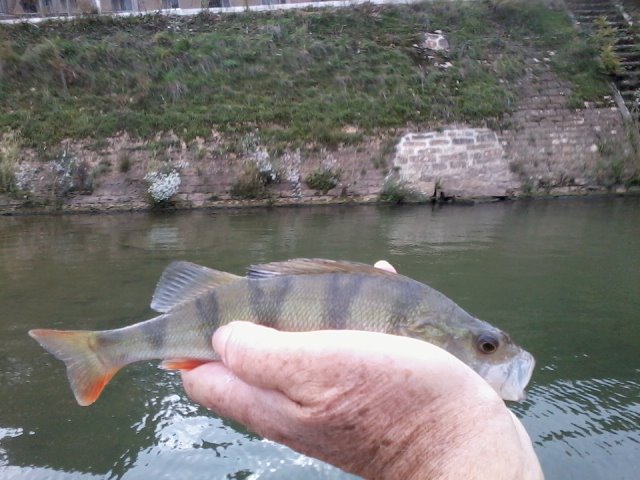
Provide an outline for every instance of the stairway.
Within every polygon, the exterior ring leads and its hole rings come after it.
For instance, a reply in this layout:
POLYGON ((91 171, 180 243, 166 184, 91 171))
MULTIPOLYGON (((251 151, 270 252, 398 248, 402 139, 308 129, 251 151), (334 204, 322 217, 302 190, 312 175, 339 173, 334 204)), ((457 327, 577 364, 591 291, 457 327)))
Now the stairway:
POLYGON ((622 97, 627 108, 637 120, 640 113, 640 38, 633 31, 630 17, 625 13, 623 5, 619 1, 613 0, 565 0, 566 5, 580 27, 589 32, 596 32, 596 21, 600 18, 605 17, 608 24, 617 30, 616 40, 613 49, 621 64, 621 70, 612 78, 622 97))

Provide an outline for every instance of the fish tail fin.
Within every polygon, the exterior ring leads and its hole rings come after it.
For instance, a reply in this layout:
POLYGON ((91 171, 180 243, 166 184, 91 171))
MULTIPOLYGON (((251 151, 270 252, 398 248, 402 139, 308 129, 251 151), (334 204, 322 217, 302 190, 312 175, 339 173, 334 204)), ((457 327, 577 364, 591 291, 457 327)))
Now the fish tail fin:
POLYGON ((69 382, 78 404, 82 406, 87 406, 95 402, 106 385, 122 366, 106 363, 102 357, 97 354, 96 342, 99 332, 89 331, 69 331, 42 329, 29 330, 29 335, 33 338, 46 350, 65 363, 69 382))

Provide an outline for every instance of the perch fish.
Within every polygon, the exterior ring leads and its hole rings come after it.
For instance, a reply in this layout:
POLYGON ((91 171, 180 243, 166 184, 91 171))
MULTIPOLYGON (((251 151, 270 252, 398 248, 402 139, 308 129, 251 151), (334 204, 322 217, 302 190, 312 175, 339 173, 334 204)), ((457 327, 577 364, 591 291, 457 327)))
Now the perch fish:
POLYGON ((84 406, 92 404, 119 369, 133 362, 155 359, 163 360, 161 367, 167 369, 189 369, 203 363, 218 359, 211 345, 211 336, 219 326, 235 320, 246 320, 285 331, 306 331, 328 329, 351 329, 402 335, 430 342, 452 353, 478 373, 506 400, 522 400, 534 366, 534 358, 514 343, 506 333, 472 316, 443 294, 424 284, 404 276, 360 263, 319 259, 296 259, 250 266, 246 278, 186 262, 172 262, 162 274, 152 299, 151 308, 160 313, 158 317, 118 329, 99 331, 72 331, 35 329, 28 332, 44 348, 66 364, 68 378, 77 402, 84 406))

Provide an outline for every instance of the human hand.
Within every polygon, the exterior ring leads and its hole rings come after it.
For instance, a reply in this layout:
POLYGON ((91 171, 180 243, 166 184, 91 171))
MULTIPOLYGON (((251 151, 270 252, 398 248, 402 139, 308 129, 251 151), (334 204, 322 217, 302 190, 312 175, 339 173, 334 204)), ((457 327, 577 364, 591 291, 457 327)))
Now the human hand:
POLYGON ((369 332, 351 331, 282 332, 245 322, 235 322, 217 330, 213 337, 213 347, 222 359, 183 373, 184 386, 190 398, 220 415, 236 420, 258 434, 367 478, 394 479, 540 479, 542 474, 529 438, 521 425, 489 385, 472 370, 449 353, 428 343, 408 338, 369 332))

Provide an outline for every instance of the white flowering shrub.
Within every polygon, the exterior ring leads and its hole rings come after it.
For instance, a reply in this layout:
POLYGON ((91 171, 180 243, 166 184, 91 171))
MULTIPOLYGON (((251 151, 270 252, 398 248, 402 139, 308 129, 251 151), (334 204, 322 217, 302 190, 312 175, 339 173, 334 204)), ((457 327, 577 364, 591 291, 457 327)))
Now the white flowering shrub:
POLYGON ((173 170, 168 173, 157 172, 153 171, 148 173, 143 179, 149 184, 148 192, 154 203, 159 204, 169 201, 179 190, 181 179, 179 172, 177 170, 173 170))
POLYGON ((19 164, 19 166, 15 174, 16 185, 19 191, 30 191, 35 180, 37 171, 36 168, 26 163, 19 164))
POLYGON ((260 175, 261 179, 266 185, 280 182, 280 176, 271 159, 268 150, 262 146, 260 137, 254 133, 249 133, 243 137, 241 144, 244 154, 250 161, 254 163, 260 175))
POLYGON ((72 176, 77 164, 77 161, 74 155, 65 149, 59 153, 55 159, 50 162, 49 167, 53 175, 53 189, 56 195, 61 197, 65 195, 73 189, 73 180, 72 176))
POLYGON ((277 183, 278 179, 278 173, 275 169, 271 161, 269 153, 266 149, 261 148, 256 150, 253 156, 255 160, 256 167, 257 167, 261 175, 267 184, 273 183, 277 183))

